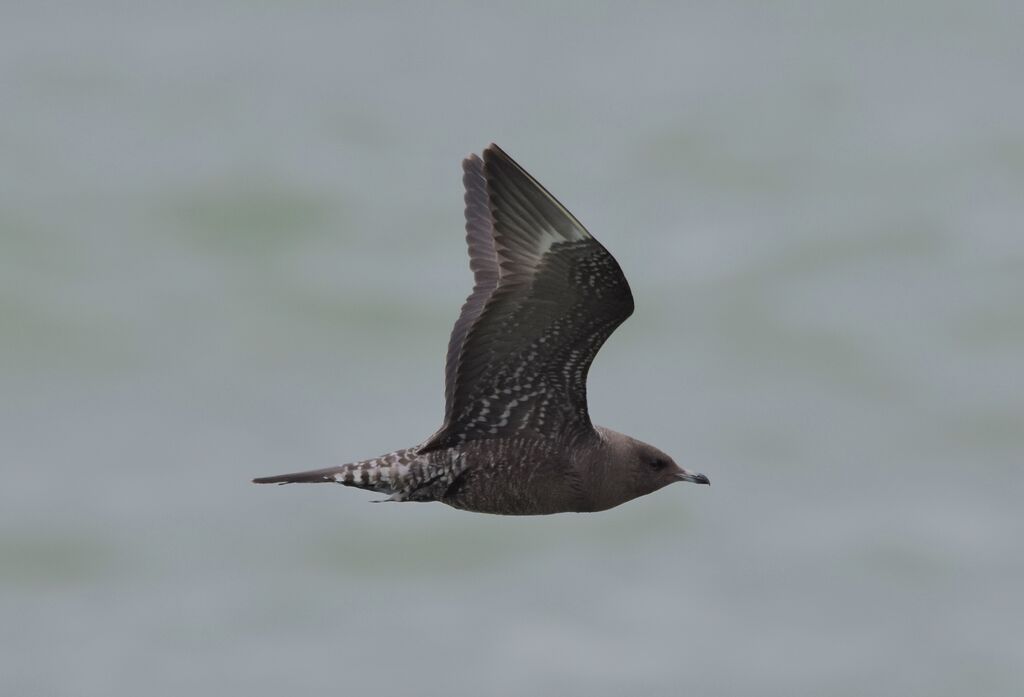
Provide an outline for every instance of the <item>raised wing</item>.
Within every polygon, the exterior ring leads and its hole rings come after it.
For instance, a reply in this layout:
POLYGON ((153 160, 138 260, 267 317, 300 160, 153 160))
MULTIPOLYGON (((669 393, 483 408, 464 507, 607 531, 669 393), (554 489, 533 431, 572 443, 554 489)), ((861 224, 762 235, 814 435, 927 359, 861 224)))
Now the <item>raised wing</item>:
POLYGON ((593 432, 586 403, 586 380, 590 365, 605 340, 634 310, 632 294, 617 262, 554 197, 494 143, 484 150, 482 161, 473 156, 465 161, 467 236, 476 284, 452 333, 446 369, 446 418, 443 426, 421 449, 426 450, 452 446, 464 441, 515 436, 537 438, 565 437, 593 432), (488 250, 481 237, 489 227, 493 246, 488 250), (497 263, 497 283, 493 278, 494 266, 488 252, 493 250, 497 263), (481 195, 485 195, 488 216, 483 213, 481 195))
POLYGON ((463 160, 463 169, 466 240, 475 283, 472 293, 465 302, 451 333, 446 360, 445 376, 446 382, 445 392, 446 406, 445 424, 450 421, 457 376, 467 334, 482 312, 486 302, 498 284, 499 273, 498 260, 494 245, 494 225, 488 198, 484 163, 475 153, 463 160))

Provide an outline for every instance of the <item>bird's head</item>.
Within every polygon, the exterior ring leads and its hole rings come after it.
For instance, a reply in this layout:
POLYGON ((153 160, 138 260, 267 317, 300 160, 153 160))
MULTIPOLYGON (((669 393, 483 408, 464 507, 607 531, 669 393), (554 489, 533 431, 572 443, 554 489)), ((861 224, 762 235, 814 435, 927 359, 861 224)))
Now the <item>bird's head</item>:
POLYGON ((606 447, 610 449, 609 466, 603 474, 604 484, 601 488, 608 500, 603 504, 610 507, 653 492, 673 483, 682 481, 703 484, 710 484, 708 477, 703 474, 692 472, 677 465, 671 457, 656 447, 630 437, 605 429, 600 429, 606 447))
POLYGON ((669 456, 658 448, 631 438, 629 468, 638 486, 645 489, 644 493, 650 493, 670 484, 681 481, 703 484, 711 484, 706 475, 692 472, 681 467, 669 456))

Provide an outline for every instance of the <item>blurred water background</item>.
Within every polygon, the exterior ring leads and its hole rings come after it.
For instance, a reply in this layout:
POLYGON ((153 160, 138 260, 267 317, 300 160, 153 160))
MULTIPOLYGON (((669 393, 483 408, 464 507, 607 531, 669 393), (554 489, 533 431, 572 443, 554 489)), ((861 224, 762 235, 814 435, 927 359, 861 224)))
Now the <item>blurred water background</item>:
POLYGON ((0 459, 0 694, 15 696, 366 694, 471 695, 1021 695, 1024 688, 1024 368, 1024 4, 941 2, 574 4, 519 3, 499 10, 468 4, 197 3, 123 5, 6 3, 0 11, 0 459), (443 347, 471 280, 462 240, 461 157, 496 140, 560 197, 617 257, 631 282, 639 310, 606 345, 590 376, 594 421, 653 442, 713 480, 713 487, 675 486, 607 513, 514 520, 463 513, 438 505, 368 505, 374 494, 335 487, 252 487, 249 477, 347 462, 421 441, 441 423, 443 347))

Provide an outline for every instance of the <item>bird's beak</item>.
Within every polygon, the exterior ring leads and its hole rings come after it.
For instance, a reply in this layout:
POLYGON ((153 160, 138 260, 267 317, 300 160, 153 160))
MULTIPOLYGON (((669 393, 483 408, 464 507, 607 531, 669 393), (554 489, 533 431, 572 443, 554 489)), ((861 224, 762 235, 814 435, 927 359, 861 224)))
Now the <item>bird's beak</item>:
POLYGON ((708 477, 703 474, 690 472, 682 468, 676 475, 680 480, 699 484, 711 485, 708 477))

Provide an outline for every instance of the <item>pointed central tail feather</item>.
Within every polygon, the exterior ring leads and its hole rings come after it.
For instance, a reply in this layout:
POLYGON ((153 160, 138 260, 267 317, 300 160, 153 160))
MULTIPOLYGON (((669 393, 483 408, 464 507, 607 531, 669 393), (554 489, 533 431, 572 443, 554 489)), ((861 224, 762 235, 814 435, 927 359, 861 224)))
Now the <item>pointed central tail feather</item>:
POLYGON ((337 483, 336 476, 345 474, 350 468, 359 463, 352 463, 343 465, 321 469, 263 477, 253 478, 252 483, 263 484, 274 483, 278 484, 297 483, 324 483, 328 482, 337 483))

